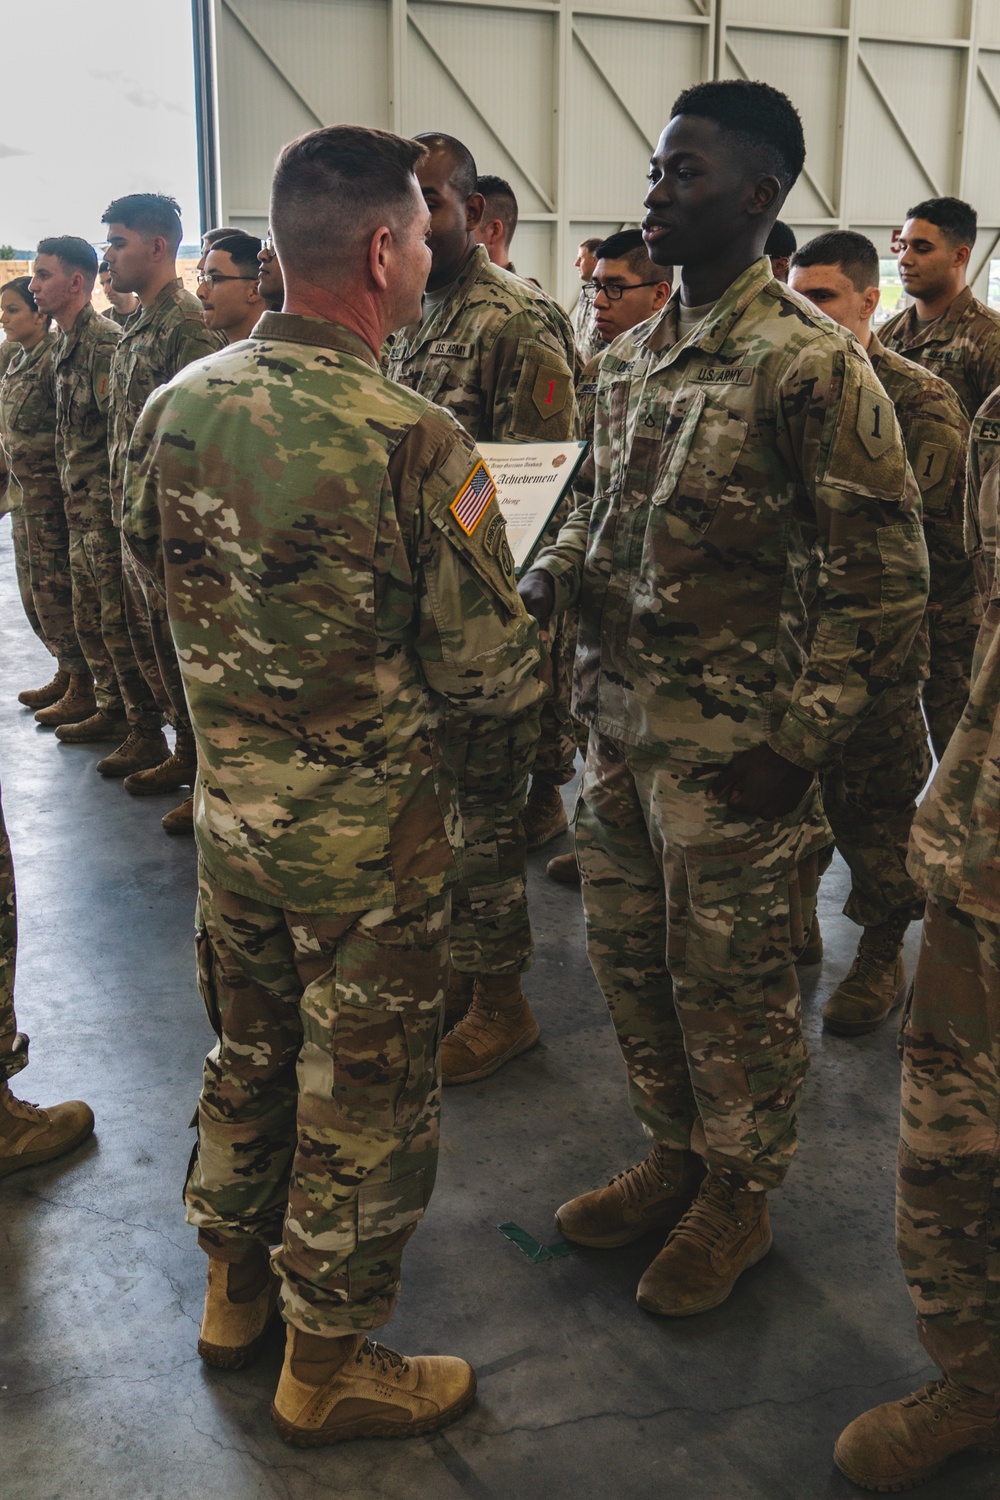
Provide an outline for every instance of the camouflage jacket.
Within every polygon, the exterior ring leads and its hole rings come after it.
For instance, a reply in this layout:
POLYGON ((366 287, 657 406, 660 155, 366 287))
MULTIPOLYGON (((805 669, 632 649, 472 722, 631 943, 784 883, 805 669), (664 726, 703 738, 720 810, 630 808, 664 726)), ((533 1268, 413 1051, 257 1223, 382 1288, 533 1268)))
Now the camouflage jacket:
POLYGON ((1000 314, 978 301, 966 287, 943 315, 923 330, 918 327, 915 307, 910 307, 880 327, 879 336, 883 344, 925 367, 945 380, 956 393, 970 422, 984 401, 1000 383, 1000 314))
POLYGON ((387 376, 448 410, 476 441, 561 441, 573 435, 575 419, 572 334, 565 313, 530 284, 491 264, 484 247, 478 245, 441 305, 418 326, 391 335, 384 349, 387 376))
POLYGON ((155 389, 170 380, 182 367, 221 348, 226 343, 222 335, 206 328, 200 301, 185 289, 179 277, 164 287, 147 308, 142 306, 125 324, 111 369, 111 400, 109 432, 114 524, 120 525, 125 462, 131 435, 146 401, 155 389))
POLYGON ((84 531, 104 530, 111 525, 111 500, 108 443, 108 419, 111 359, 121 333, 117 325, 99 315, 89 303, 82 311, 70 331, 59 336, 53 358, 56 393, 56 451, 60 469, 68 524, 71 530, 84 531))
POLYGON ((185 369, 147 404, 128 457, 123 535, 149 585, 165 596, 198 748, 195 826, 200 851, 212 875, 225 887, 295 911, 336 913, 424 901, 458 879, 459 823, 451 778, 437 736, 442 706, 456 705, 474 722, 509 719, 538 701, 539 638, 517 595, 502 519, 474 445, 452 419, 383 377, 369 348, 350 331, 316 319, 267 312, 251 337, 185 369))
POLYGON ((120 328, 124 328, 127 322, 134 316, 137 309, 132 312, 127 314, 121 312, 109 305, 102 315, 117 324, 120 328))
POLYGON ((574 309, 572 323, 574 338, 579 359, 585 366, 603 350, 603 344, 597 331, 594 314, 595 291, 592 283, 584 281, 581 285, 580 295, 574 309))
POLYGON ((986 566, 985 610, 976 647, 969 701, 913 823, 907 869, 922 887, 940 899, 995 924, 1000 924, 1000 596, 997 589, 998 503, 1000 496, 1000 391, 987 401, 973 422, 969 464, 969 499, 977 514, 986 566))
POLYGON ((898 676, 926 610, 927 561, 917 492, 891 405, 857 342, 843 338, 817 309, 775 280, 765 257, 739 275, 703 324, 679 342, 676 294, 662 313, 614 341, 600 363, 592 457, 581 474, 580 489, 590 492, 537 563, 554 579, 558 607, 580 602, 573 712, 612 739, 656 748, 676 758, 712 763, 766 740, 784 757, 815 770, 837 759, 857 720, 898 676), (804 616, 797 580, 815 547, 823 560, 818 625, 807 661, 797 643, 804 616))
POLYGON ((55 447, 55 386, 52 356, 56 341, 55 334, 48 330, 35 346, 12 359, 0 377, 0 440, 4 448, 9 476, 6 509, 22 508, 28 513, 52 511, 53 505, 62 506, 62 493, 55 447))

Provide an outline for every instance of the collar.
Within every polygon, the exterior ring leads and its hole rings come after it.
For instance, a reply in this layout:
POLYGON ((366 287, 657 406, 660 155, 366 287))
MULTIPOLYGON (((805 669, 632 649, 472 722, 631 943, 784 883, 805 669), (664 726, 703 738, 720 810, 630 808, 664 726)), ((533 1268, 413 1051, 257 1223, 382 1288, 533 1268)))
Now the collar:
POLYGON ((915 305, 907 309, 903 316, 907 339, 909 343, 918 342, 922 344, 946 344, 953 340, 958 325, 972 308, 974 300, 973 289, 967 286, 963 289, 939 318, 927 329, 918 329, 915 305))
MULTIPOLYGON (((683 343, 683 353, 695 348, 710 356, 718 353, 750 304, 774 278, 769 258, 762 256, 737 277, 718 301, 710 318, 683 343)), ((680 303, 679 289, 674 293, 657 319, 636 341, 637 345, 655 354, 667 351, 667 363, 671 362, 669 356, 679 340, 678 310, 680 303)))
POLYGON ((145 327, 152 319, 155 313, 167 302, 176 299, 179 292, 183 290, 183 283, 181 277, 176 277, 164 285, 147 306, 142 305, 130 315, 127 323, 122 330, 122 338, 129 337, 141 328, 145 327))
POLYGON ((411 354, 421 346, 446 330, 476 282, 486 271, 493 268, 484 245, 477 245, 463 269, 446 290, 447 294, 429 319, 421 323, 409 343, 409 350, 411 354))
POLYGON ((281 312, 265 311, 251 333, 251 340, 270 340, 331 349, 366 363, 375 371, 379 370, 378 359, 366 342, 357 334, 344 326, 319 318, 281 312))
POLYGON ((29 350, 22 349, 19 355, 14 356, 10 366, 12 370, 15 366, 19 370, 24 370, 41 359, 48 352, 52 350, 56 337, 51 328, 45 331, 40 341, 29 350))
POLYGON ((62 334, 61 342, 57 357, 61 359, 69 355, 76 347, 87 325, 96 315, 92 302, 88 302, 81 310, 70 330, 62 334))

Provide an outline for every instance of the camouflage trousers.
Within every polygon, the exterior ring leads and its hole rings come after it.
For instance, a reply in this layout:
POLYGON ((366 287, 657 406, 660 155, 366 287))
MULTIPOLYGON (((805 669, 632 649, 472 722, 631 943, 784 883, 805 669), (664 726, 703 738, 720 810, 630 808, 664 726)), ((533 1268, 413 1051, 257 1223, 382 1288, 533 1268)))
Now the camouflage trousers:
POLYGON ((162 717, 175 728, 193 734, 188 713, 182 678, 170 630, 165 601, 151 590, 145 588, 126 544, 121 540, 121 553, 126 617, 133 651, 148 691, 162 717))
POLYGON ((439 897, 421 906, 326 917, 285 911, 223 889, 201 868, 196 937, 199 985, 218 1042, 206 1060, 198 1113, 198 1143, 185 1188, 187 1220, 198 1228, 201 1246, 216 1258, 241 1259, 252 1241, 277 1246, 272 1260, 281 1281, 284 1319, 307 1332, 332 1332, 374 1328, 389 1319, 399 1290, 401 1254, 432 1196, 438 1152, 440 1089, 439 1051, 447 961, 449 898, 439 897))
POLYGON ((796 1148, 796 1112, 809 1057, 801 1031, 800 998, 794 963, 805 944, 815 909, 817 853, 831 841, 815 784, 794 812, 772 825, 746 821, 709 800, 706 791, 721 767, 691 764, 619 744, 592 732, 577 813, 576 840, 587 928, 588 956, 607 1002, 626 1064, 630 1104, 649 1136, 676 1150, 699 1150, 713 1170, 759 1190, 780 1185, 796 1148))
POLYGON ((508 723, 472 719, 451 710, 446 716, 444 736, 446 758, 456 779, 458 801, 463 821, 462 882, 452 893, 450 960, 455 969, 470 974, 508 974, 524 972, 531 964, 533 944, 526 894, 527 846, 521 819, 538 739, 539 709, 535 706, 508 723))
MULTIPOLYGON (((840 764, 827 770, 822 777, 822 802, 839 850, 851 872, 852 886, 844 911, 851 920, 865 927, 881 925, 897 915, 912 920, 921 917, 924 897, 906 869, 906 856, 917 799, 932 769, 926 727, 917 691, 908 688, 898 704, 878 705, 873 716, 864 719, 848 741, 840 764)), ((821 875, 829 867, 834 853, 832 847, 820 857, 821 875)))
POLYGON ((977 920, 931 897, 928 902, 911 1001, 902 1028, 901 1122, 896 1205, 897 1249, 915 1309, 919 1336, 930 1357, 955 1380, 983 1392, 1000 1393, 1000 925, 977 920))
POLYGON ((971 667, 982 611, 968 559, 963 558, 953 598, 938 609, 928 609, 930 651, 929 676, 923 687, 923 701, 935 756, 940 759, 964 711, 969 696, 971 667))
POLYGON ((572 608, 559 615, 553 625, 550 645, 552 678, 552 694, 542 703, 539 734, 534 769, 534 778, 555 788, 568 783, 574 776, 577 751, 586 754, 587 730, 571 714, 572 683, 578 624, 578 611, 572 608))
POLYGON ((73 609, 77 636, 95 681, 95 694, 99 707, 117 713, 124 712, 131 727, 152 734, 161 722, 134 657, 124 613, 119 532, 112 527, 89 531, 71 530, 69 554, 73 593, 73 609))
POLYGON ((0 804, 0 1082, 12 1077, 26 1065, 28 1060, 28 1038, 17 1031, 14 1003, 14 988, 17 936, 14 872, 9 841, 0 804))
POLYGON ((37 502, 12 512, 15 563, 22 602, 32 628, 57 662, 61 670, 76 674, 87 672, 87 663, 78 641, 73 617, 72 588, 69 560, 69 535, 61 492, 42 508, 37 502))

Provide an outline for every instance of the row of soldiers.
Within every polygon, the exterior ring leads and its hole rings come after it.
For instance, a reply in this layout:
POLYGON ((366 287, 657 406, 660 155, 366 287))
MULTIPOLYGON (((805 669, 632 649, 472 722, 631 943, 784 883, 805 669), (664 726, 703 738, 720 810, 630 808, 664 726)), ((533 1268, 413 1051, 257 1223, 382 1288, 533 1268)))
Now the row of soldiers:
MULTIPOLYGON (((852 1034, 879 1026, 902 994, 901 934, 928 889, 934 892, 905 1032, 901 1247, 925 1339, 945 1377, 848 1428, 836 1450, 843 1471, 867 1488, 898 1488, 1000 1431, 987 1207, 998 1158, 972 1125, 996 1081, 980 1044, 998 979, 989 876, 997 798, 979 779, 992 732, 989 610, 968 707, 970 662, 980 611, 973 569, 996 535, 964 509, 968 418, 999 381, 1000 322, 964 286, 976 219, 952 199, 919 204, 907 215, 900 268, 916 305, 874 337, 878 257, 861 235, 823 235, 791 257, 790 290, 775 278, 764 247, 806 154, 798 112, 766 84, 702 84, 679 97, 653 158, 642 231, 595 246, 593 320, 608 347, 574 383, 575 352, 564 312, 476 243, 487 207, 470 153, 456 140, 332 127, 294 141, 278 158, 270 211, 284 311, 264 313, 250 338, 190 364, 148 401, 132 438, 123 493, 123 549, 163 648, 168 622, 197 749, 198 978, 218 1041, 207 1061, 186 1204, 209 1262, 201 1357, 231 1369, 251 1362, 279 1299, 289 1335, 272 1418, 293 1444, 434 1429, 468 1407, 476 1379, 463 1360, 403 1359, 365 1337, 392 1314, 403 1245, 428 1204, 436 1159, 440 1056, 447 1082, 485 1077, 538 1038, 520 980, 531 954, 524 890, 525 803, 535 750, 535 812, 543 823, 580 722, 589 734, 575 833, 591 961, 615 1021, 636 1115, 653 1143, 647 1160, 557 1211, 564 1236, 599 1248, 666 1231, 636 1296, 652 1314, 684 1317, 718 1305, 772 1245, 766 1198, 790 1167, 806 1060, 795 968, 819 950, 815 891, 835 840, 852 865, 852 914, 865 927, 857 962, 824 1014, 829 1028, 852 1034), (475 441, 561 439, 575 431, 577 397, 591 441, 571 512, 518 586, 493 485, 475 441), (929 769, 920 695, 945 759, 904 864, 916 796, 929 769), (965 1014, 950 1014, 939 975, 957 957, 965 1014), (947 1222, 968 1247, 958 1275, 939 1232, 947 1222), (551 667, 573 655, 571 716, 551 667), (969 832, 979 825, 986 869, 968 868, 969 832), (963 1110, 954 1112, 957 1038, 963 1038, 963 1110)), ((989 403, 975 420, 972 497, 989 489, 995 422, 989 403)))

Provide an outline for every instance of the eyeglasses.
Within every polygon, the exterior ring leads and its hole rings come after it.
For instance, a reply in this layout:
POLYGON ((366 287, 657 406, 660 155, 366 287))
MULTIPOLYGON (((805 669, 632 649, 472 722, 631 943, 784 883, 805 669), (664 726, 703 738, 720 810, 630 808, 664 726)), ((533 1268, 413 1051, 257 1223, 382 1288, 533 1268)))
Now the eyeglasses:
POLYGON ((631 284, 605 283, 593 279, 594 296, 602 292, 611 303, 620 300, 624 292, 643 287, 647 287, 661 285, 660 281, 653 281, 631 284))
POLYGON ((257 276, 247 276, 231 275, 212 271, 198 273, 197 280, 199 285, 207 285, 213 288, 218 284, 225 281, 241 281, 248 282, 257 280, 257 276))
POLYGON ((266 254, 268 258, 274 258, 275 252, 272 232, 268 229, 262 241, 262 252, 266 254))

